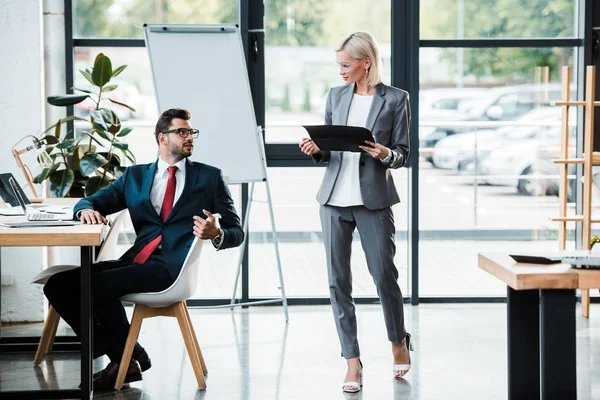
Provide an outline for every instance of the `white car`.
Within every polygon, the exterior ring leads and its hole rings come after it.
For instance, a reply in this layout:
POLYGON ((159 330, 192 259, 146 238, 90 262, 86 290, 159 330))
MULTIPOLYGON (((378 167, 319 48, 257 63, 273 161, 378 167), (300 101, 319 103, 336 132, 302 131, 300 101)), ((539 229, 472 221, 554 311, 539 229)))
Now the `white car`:
MULTIPOLYGON (((537 196, 557 194, 558 190, 558 182, 559 166, 553 163, 554 159, 560 158, 561 147, 560 142, 560 128, 552 128, 538 134, 534 138, 512 144, 512 145, 500 148, 489 153, 481 162, 480 174, 485 175, 483 178, 489 185, 512 186, 516 187, 519 193, 527 195, 537 196)), ((569 142, 569 157, 573 157, 575 153, 575 139, 569 142)))
POLYGON ((476 156, 480 158, 489 152, 500 147, 507 146, 516 141, 520 141, 535 137, 537 133, 548 129, 548 125, 559 125, 561 117, 561 109, 557 107, 539 107, 529 112, 516 121, 514 126, 508 126, 493 130, 478 130, 456 134, 440 140, 433 150, 432 157, 434 166, 442 169, 461 170, 467 164, 472 162, 476 156))

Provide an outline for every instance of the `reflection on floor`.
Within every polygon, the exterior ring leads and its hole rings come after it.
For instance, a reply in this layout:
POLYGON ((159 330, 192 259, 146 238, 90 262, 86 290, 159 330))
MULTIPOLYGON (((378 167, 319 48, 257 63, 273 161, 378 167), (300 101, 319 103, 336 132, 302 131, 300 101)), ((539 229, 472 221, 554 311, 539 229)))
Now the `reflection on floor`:
MULTIPOLYGON (((339 355, 339 347, 330 308, 326 306, 298 306, 290 308, 290 323, 285 324, 281 307, 255 307, 248 309, 191 310, 191 315, 209 370, 207 391, 199 391, 176 322, 171 319, 156 318, 145 321, 139 340, 153 359, 153 367, 142 375, 144 379, 119 392, 95 393, 94 398, 111 399, 217 399, 221 400, 360 399, 368 400, 431 399, 506 399, 506 313, 504 304, 426 305, 405 307, 407 328, 412 333, 416 349, 412 355, 413 367, 405 380, 392 379, 391 348, 386 338, 381 309, 376 305, 361 305, 357 307, 357 314, 364 372, 364 389, 358 394, 344 395, 340 388, 345 372, 345 362, 339 355)), ((79 383, 79 362, 76 353, 56 353, 48 357, 38 369, 32 366, 33 353, 0 354, 0 389, 5 390, 48 388, 75 388, 79 383)), ((592 305, 590 320, 581 318, 577 309, 578 400, 600 399, 600 370, 592 366, 600 360, 600 305, 592 305)), ((3 335, 40 334, 40 324, 24 326, 3 326, 3 335)), ((99 370, 107 361, 100 358, 93 369, 99 370)))

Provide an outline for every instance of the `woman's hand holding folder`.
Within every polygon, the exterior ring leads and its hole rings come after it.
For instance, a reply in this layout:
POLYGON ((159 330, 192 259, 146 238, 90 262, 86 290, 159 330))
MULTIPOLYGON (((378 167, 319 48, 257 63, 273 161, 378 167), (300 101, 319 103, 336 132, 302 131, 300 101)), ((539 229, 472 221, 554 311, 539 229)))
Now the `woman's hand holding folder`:
POLYGON ((300 142, 299 145, 301 151, 309 156, 311 156, 314 154, 320 153, 321 151, 317 145, 309 138, 305 137, 303 137, 300 142))

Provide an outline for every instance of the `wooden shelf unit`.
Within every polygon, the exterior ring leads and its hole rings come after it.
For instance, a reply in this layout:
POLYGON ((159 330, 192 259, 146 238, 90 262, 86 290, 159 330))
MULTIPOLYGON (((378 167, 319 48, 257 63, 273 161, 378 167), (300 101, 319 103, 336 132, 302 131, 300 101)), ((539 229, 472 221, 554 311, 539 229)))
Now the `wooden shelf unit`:
MULTIPOLYGON (((591 224, 600 222, 600 219, 592 219, 592 165, 600 165, 600 153, 594 153, 594 138, 593 134, 594 122, 594 107, 600 106, 600 101, 594 101, 596 66, 587 66, 586 71, 585 101, 571 101, 570 97, 571 67, 565 66, 562 70, 562 86, 563 100, 554 104, 562 107, 561 140, 561 158, 553 161, 560 165, 559 196, 559 217, 551 219, 559 223, 558 239, 559 250, 566 249, 567 230, 567 222, 582 222, 581 239, 582 249, 590 250, 591 224), (570 164, 581 164, 583 168, 583 200, 582 215, 567 216, 568 188, 568 168, 570 164), (569 158, 569 107, 583 106, 585 110, 584 123, 584 147, 582 157, 574 158, 569 158)), ((581 289, 582 313, 583 317, 589 317, 590 300, 589 289, 581 289)))

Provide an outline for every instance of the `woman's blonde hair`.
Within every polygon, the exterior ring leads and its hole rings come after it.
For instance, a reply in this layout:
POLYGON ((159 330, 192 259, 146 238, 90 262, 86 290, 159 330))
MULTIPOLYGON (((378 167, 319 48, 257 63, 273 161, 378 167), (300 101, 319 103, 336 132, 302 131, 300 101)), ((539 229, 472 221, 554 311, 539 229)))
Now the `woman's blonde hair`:
POLYGON ((374 37, 371 33, 364 31, 357 31, 343 38, 335 52, 345 50, 352 57, 361 61, 369 57, 371 61, 371 65, 367 70, 367 82, 369 86, 375 86, 382 81, 381 66, 382 63, 377 43, 374 37))

